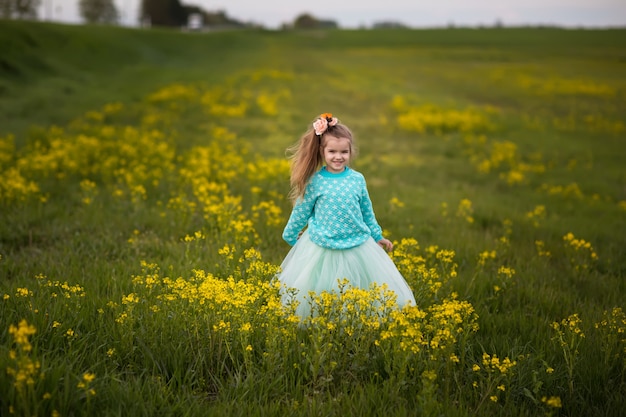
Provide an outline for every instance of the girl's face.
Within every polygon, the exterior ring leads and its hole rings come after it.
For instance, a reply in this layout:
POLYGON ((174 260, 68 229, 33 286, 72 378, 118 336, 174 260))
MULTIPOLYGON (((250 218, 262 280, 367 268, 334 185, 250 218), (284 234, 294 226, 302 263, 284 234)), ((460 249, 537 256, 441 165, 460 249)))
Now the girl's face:
POLYGON ((328 135, 324 135, 324 141, 325 143, 322 149, 322 155, 329 172, 334 173, 342 173, 350 160, 351 154, 351 149, 350 140, 347 138, 340 138, 328 135))

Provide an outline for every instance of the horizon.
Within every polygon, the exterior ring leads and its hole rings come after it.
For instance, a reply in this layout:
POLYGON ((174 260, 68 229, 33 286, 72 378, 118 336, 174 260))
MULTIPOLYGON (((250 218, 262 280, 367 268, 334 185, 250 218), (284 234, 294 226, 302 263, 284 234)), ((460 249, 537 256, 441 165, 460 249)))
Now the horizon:
MULTIPOLYGON (((278 29, 283 25, 292 23, 299 15, 307 13, 319 19, 335 21, 341 29, 353 29, 372 26, 377 23, 394 22, 413 28, 503 26, 501 27, 542 26, 569 28, 626 28, 626 3, 619 0, 601 0, 594 2, 590 0, 511 0, 494 6, 489 0, 449 0, 444 4, 427 5, 423 3, 417 4, 409 0, 388 0, 385 4, 344 1, 340 6, 329 0, 318 0, 312 8, 307 1, 292 1, 286 4, 279 0, 267 0, 261 5, 251 0, 228 1, 226 5, 208 0, 181 0, 182 4, 199 6, 207 12, 224 11, 229 18, 245 23, 258 25, 270 29, 278 29)), ((38 13, 39 20, 73 24, 83 23, 78 10, 78 0, 42 0, 38 13)), ((120 15, 118 23, 123 26, 139 26, 140 0, 113 0, 120 15)))

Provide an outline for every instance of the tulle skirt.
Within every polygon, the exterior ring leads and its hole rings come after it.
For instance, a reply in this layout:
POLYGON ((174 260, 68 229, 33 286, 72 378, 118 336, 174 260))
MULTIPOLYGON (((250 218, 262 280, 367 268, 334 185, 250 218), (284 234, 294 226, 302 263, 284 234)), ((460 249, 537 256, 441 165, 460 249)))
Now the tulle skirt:
POLYGON ((309 292, 313 291, 318 294, 325 291, 331 292, 339 290, 340 280, 347 279, 349 282, 348 287, 353 287, 369 289, 374 282, 379 286, 386 284, 388 290, 392 290, 397 296, 396 303, 401 307, 409 303, 416 305, 414 296, 409 286, 387 253, 371 238, 359 246, 349 249, 337 250, 324 248, 313 243, 305 231, 288 253, 281 265, 281 272, 278 277, 283 289, 283 303, 292 302, 295 289, 295 298, 299 303, 295 313, 301 317, 305 317, 311 314, 311 309, 309 292))

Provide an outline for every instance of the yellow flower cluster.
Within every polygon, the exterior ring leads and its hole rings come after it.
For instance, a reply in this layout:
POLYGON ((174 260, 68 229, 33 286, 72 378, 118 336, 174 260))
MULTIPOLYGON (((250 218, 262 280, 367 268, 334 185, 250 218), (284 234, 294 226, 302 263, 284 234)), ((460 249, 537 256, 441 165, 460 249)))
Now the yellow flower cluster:
POLYGON ((602 321, 596 324, 595 328, 607 328, 611 332, 621 336, 622 340, 621 341, 622 343, 626 343, 626 315, 623 310, 619 307, 614 307, 610 312, 606 311, 604 313, 604 317, 602 321))
POLYGON ((495 249, 490 251, 484 251, 480 253, 479 254, 477 264, 480 267, 485 266, 489 260, 494 260, 496 257, 496 253, 495 249))
POLYGON ((14 167, 10 167, 3 172, 1 174, 2 181, 0 181, 0 201, 7 203, 15 201, 24 201, 31 196, 36 195, 40 192, 40 188, 35 182, 24 177, 20 171, 20 170, 14 167))
POLYGON ((256 103, 257 105, 265 115, 272 116, 278 115, 278 106, 280 101, 286 99, 291 99, 291 91, 284 89, 275 92, 269 93, 261 93, 257 96, 256 103))
POLYGON ((390 206, 393 208, 403 208, 405 205, 405 203, 401 201, 396 197, 392 197, 389 202, 390 206))
POLYGON ((19 168, 13 166, 13 161, 16 156, 15 153, 14 135, 8 135, 0 138, 0 179, 0 203, 5 203, 25 200, 32 195, 39 193, 39 186, 34 182, 23 176, 19 168))
POLYGON ((456 300, 456 296, 454 293, 451 299, 446 299, 441 305, 435 304, 428 309, 431 315, 431 321, 425 328, 433 335, 429 343, 432 348, 437 348, 444 349, 456 345, 460 336, 466 336, 471 333, 478 331, 477 316, 472 305, 469 302, 456 300))
POLYGON ((561 408, 562 406, 561 398, 557 396, 552 396, 548 397, 544 396, 545 397, 542 397, 541 401, 549 407, 554 408, 561 408))
POLYGON ((554 185, 542 184, 540 190, 550 195, 555 195, 564 197, 569 198, 582 199, 584 195, 581 190, 577 183, 571 183, 565 186, 559 185, 554 185))
POLYGON ((570 232, 562 237, 568 250, 570 250, 570 261, 575 270, 579 271, 588 269, 598 260, 598 256, 590 243, 583 239, 577 238, 570 232))
POLYGON ((616 92, 613 88, 607 85, 588 80, 547 77, 535 77, 528 75, 519 74, 516 79, 518 85, 523 88, 531 91, 536 94, 544 96, 563 95, 578 95, 595 96, 605 98, 610 98, 615 96, 616 92))
POLYGON ((23 352, 29 352, 33 349, 29 341, 29 337, 36 333, 36 328, 33 326, 28 324, 25 320, 21 320, 18 326, 10 325, 9 328, 9 332, 13 337, 14 341, 23 352))
POLYGON ((537 252, 537 254, 541 257, 545 257, 549 258, 551 255, 550 251, 545 250, 545 242, 538 240, 536 242, 535 240, 535 245, 537 252))
POLYGON ((465 135, 463 141, 465 148, 465 152, 468 156, 471 163, 476 167, 477 171, 486 174, 493 172, 499 173, 499 178, 511 186, 526 183, 528 179, 528 174, 542 174, 546 169, 544 165, 541 161, 541 156, 536 154, 527 162, 522 159, 517 145, 510 141, 489 141, 485 135, 465 135))
POLYGON ((515 270, 512 268, 504 266, 501 266, 498 270, 498 275, 500 275, 505 277, 509 279, 512 278, 515 273, 515 270))
POLYGON ((441 135, 449 133, 463 133, 482 132, 491 130, 493 127, 485 115, 485 112, 474 108, 469 108, 462 110, 450 109, 446 109, 430 104, 418 106, 412 106, 407 103, 406 99, 401 96, 396 96, 392 101, 392 106, 398 114, 397 118, 397 122, 400 127, 405 130, 420 133, 428 133, 437 135, 441 135))
POLYGON ((95 396, 96 392, 94 388, 92 388, 92 384, 95 379, 95 374, 91 373, 84 373, 81 380, 78 382, 77 387, 83 391, 87 397, 95 396))
POLYGON ((605 362, 608 363, 613 360, 621 358, 621 362, 626 370, 626 314, 621 307, 616 307, 611 310, 604 312, 602 320, 595 324, 595 328, 599 330, 603 341, 603 349, 605 353, 605 362))
POLYGON ((531 221, 534 226, 535 227, 539 227, 541 221, 545 219, 546 217, 546 210, 544 205, 537 205, 533 210, 526 213, 526 218, 531 221))
POLYGON ((575 238, 574 234, 570 232, 566 234, 563 238, 565 242, 576 250, 585 250, 590 252, 592 259, 596 259, 597 257, 590 243, 583 239, 579 239, 575 238))
POLYGON ((482 358, 482 369, 488 372, 493 372, 497 371, 502 374, 507 374, 517 363, 516 361, 512 361, 507 357, 501 360, 495 354, 491 355, 485 352, 482 358))
POLYGON ((46 276, 42 274, 38 274, 36 277, 40 286, 46 287, 51 289, 50 296, 54 298, 59 297, 66 299, 74 297, 78 297, 80 298, 85 297, 85 293, 84 288, 79 285, 71 285, 67 282, 63 282, 56 280, 49 280, 46 276))
POLYGON ((469 224, 474 222, 473 212, 474 212, 471 200, 465 198, 460 201, 457 209, 456 216, 465 219, 469 224))
POLYGON ((551 327, 559 333, 566 333, 574 335, 581 338, 586 337, 580 327, 582 321, 577 313, 569 316, 568 318, 561 320, 561 322, 553 322, 551 327))
POLYGON ((13 379, 13 385, 21 396, 25 395, 25 391, 34 385, 39 375, 40 367, 40 362, 31 358, 32 346, 28 338, 36 333, 36 328, 23 319, 17 326, 9 325, 9 334, 12 335, 16 348, 9 351, 10 364, 6 370, 7 374, 13 379))
POLYGON ((512 380, 513 374, 513 368, 517 365, 517 361, 513 361, 507 357, 501 359, 495 354, 490 354, 484 352, 480 363, 473 364, 472 368, 475 379, 471 385, 480 392, 481 398, 477 410, 487 398, 492 402, 497 403, 502 393, 506 391, 506 383, 512 380))
POLYGON ((80 182, 80 187, 83 193, 83 200, 82 198, 83 203, 87 205, 91 204, 94 198, 97 193, 97 184, 91 180, 85 179, 80 182))
POLYGON ((269 200, 267 201, 263 201, 256 205, 252 206, 253 218, 256 220, 260 219, 263 216, 265 219, 265 223, 269 226, 278 226, 283 224, 283 214, 281 208, 275 204, 273 200, 269 200))
POLYGON ((436 246, 432 246, 425 249, 421 249, 417 240, 410 238, 403 238, 400 242, 395 245, 394 250, 391 256, 399 270, 412 288, 417 302, 421 305, 428 305, 437 299, 440 291, 446 282, 457 275, 457 264, 454 259, 454 252, 449 250, 440 249, 436 246))
POLYGON ((171 105, 171 103, 179 101, 196 101, 199 93, 197 89, 190 85, 178 84, 172 84, 154 92, 147 97, 147 101, 150 103, 166 103, 171 105))

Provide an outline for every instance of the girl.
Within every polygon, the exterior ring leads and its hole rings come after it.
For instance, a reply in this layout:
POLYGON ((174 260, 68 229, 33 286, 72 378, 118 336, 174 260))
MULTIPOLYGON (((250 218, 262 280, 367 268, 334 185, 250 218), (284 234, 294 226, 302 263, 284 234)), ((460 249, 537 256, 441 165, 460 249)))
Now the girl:
MULTIPOLYGON (((383 248, 390 252, 393 248, 392 242, 384 238, 376 219, 363 175, 348 166, 355 154, 355 147, 351 131, 328 112, 318 117, 296 146, 292 147, 291 183, 292 187, 290 194, 294 206, 282 236, 292 247, 281 265, 281 272, 278 278, 282 285, 296 290, 295 296, 299 304, 295 313, 302 317, 310 315, 309 292, 337 291, 340 280, 346 278, 351 286, 368 289, 372 283, 384 284, 397 295, 397 305, 402 306, 415 301, 412 291, 383 248)), ((290 297, 285 293, 283 301, 289 303, 290 297)))

